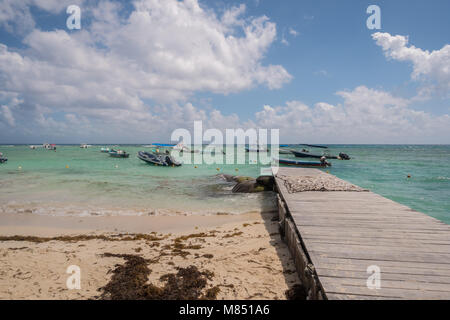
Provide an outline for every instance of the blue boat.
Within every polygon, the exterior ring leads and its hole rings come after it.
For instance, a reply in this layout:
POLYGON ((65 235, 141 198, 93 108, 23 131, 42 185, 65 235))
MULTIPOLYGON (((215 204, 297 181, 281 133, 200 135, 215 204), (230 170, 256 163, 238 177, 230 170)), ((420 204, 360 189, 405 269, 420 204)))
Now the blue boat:
POLYGON ((176 145, 174 144, 167 144, 157 143, 153 143, 152 142, 151 147, 173 147, 176 145))
POLYGON ((278 161, 280 164, 293 166, 304 167, 326 167, 331 166, 331 163, 326 162, 314 162, 304 161, 300 161, 293 159, 279 159, 278 161))

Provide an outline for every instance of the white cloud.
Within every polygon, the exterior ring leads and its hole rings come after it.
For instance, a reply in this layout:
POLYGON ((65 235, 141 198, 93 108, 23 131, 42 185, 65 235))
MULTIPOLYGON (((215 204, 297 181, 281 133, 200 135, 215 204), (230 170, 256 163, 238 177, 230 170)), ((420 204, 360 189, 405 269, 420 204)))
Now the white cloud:
POLYGON ((256 123, 259 127, 272 128, 280 128, 280 135, 286 139, 282 142, 298 143, 302 141, 336 143, 450 143, 450 119, 449 115, 436 116, 420 111, 416 111, 409 107, 410 101, 406 99, 400 98, 383 91, 368 88, 364 86, 360 86, 351 91, 341 91, 337 93, 344 100, 342 104, 333 105, 322 102, 317 103, 312 107, 298 101, 287 102, 285 106, 272 107, 266 105, 260 112, 256 113, 256 123))
POLYGON ((290 34, 295 37, 297 37, 299 34, 295 29, 291 28, 289 28, 289 34, 290 34))
MULTIPOLYGON (((376 40, 377 45, 381 46, 387 57, 400 61, 407 61, 412 63, 413 67, 412 79, 421 79, 431 81, 436 89, 439 89, 443 92, 448 94, 450 90, 450 45, 446 45, 439 50, 432 51, 424 50, 408 44, 409 41, 407 37, 400 35, 393 36, 388 33, 379 33, 379 32, 372 35, 373 39, 376 40)), ((421 92, 421 97, 425 91, 429 90, 429 88, 421 92)))
MULTIPOLYGON (((114 124, 125 130, 131 128, 140 132, 159 131, 171 118, 187 116, 189 108, 186 104, 181 110, 174 106, 185 102, 196 92, 210 92, 228 94, 263 85, 271 89, 279 88, 291 79, 291 75, 280 65, 263 65, 262 61, 267 51, 276 38, 276 25, 266 17, 245 17, 245 5, 234 7, 217 16, 211 9, 201 7, 196 0, 138 0, 133 3, 134 9, 127 18, 120 13, 122 5, 118 2, 101 1, 89 10, 93 20, 89 25, 76 32, 69 33, 64 30, 44 31, 33 29, 22 39, 27 48, 19 51, 0 43, 0 86, 4 91, 17 93, 22 103, 14 108, 6 104, 1 114, 8 124, 29 123, 45 126, 46 130, 62 131, 78 123, 85 126, 84 132, 96 132, 95 123, 103 130, 106 124, 114 124), (166 104, 169 108, 149 107, 156 103, 166 104), (61 119, 52 115, 58 112, 69 114, 61 119), (64 121, 66 127, 57 124, 64 121), (175 111, 183 112, 182 116, 175 111), (86 121, 92 124, 90 128, 86 121)), ((26 1, 21 4, 28 14, 31 3, 45 10, 60 11, 63 6, 56 1, 26 1)), ((227 118, 214 110, 208 115, 219 121, 235 121, 236 117, 227 118)), ((202 114, 201 109, 191 108, 191 112, 202 114)), ((9 16, 2 21, 6 23, 15 17, 9 16)))

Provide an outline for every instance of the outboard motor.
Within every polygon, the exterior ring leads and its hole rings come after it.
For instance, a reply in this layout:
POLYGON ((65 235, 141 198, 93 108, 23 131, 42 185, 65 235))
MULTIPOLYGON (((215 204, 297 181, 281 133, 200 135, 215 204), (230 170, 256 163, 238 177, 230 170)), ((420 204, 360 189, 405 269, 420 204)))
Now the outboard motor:
POLYGON ((350 158, 347 154, 343 153, 339 153, 339 157, 343 160, 350 160, 350 158))
POLYGON ((168 155, 165 158, 165 163, 169 166, 178 166, 181 164, 177 162, 172 156, 168 155))

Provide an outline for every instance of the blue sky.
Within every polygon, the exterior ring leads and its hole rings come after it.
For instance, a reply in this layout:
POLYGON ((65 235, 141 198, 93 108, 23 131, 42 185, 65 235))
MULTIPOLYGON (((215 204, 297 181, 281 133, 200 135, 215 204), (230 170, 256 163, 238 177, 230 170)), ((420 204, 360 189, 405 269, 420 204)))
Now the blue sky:
POLYGON ((308 141, 312 143, 450 143, 450 34, 450 1, 281 1, 258 0, 238 1, 171 0, 105 1, 0 0, 0 143, 34 143, 48 141, 58 143, 146 143, 157 140, 168 142, 172 131, 179 127, 191 128, 194 120, 203 120, 206 128, 279 128, 282 142, 308 141), (82 30, 68 30, 66 9, 69 4, 78 4, 82 13, 82 30), (366 27, 367 7, 374 4, 381 8, 381 30, 370 30, 366 27))

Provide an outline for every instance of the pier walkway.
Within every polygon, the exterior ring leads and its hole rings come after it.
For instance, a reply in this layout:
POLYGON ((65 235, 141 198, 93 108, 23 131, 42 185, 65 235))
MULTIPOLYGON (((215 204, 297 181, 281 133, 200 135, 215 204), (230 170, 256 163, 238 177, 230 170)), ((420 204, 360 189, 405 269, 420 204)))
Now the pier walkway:
POLYGON ((333 191, 311 191, 290 193, 285 182, 286 177, 307 177, 312 178, 327 174, 317 169, 312 169, 280 167, 274 175, 279 196, 278 204, 281 230, 294 258, 297 270, 307 290, 309 299, 450 299, 450 226, 438 220, 371 192, 333 191))

